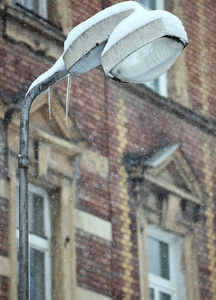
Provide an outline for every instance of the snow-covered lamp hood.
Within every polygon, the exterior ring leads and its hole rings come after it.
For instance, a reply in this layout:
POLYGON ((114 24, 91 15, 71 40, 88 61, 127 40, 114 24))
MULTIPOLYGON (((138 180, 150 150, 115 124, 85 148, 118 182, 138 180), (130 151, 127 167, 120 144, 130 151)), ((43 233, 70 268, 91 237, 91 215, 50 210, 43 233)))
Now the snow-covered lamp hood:
POLYGON ((112 78, 113 76, 123 81, 138 83, 146 82, 155 79, 168 70, 188 43, 187 36, 181 21, 177 17, 170 13, 162 10, 146 11, 143 9, 133 11, 133 13, 118 24, 110 36, 105 47, 101 55, 101 61, 105 73, 112 78))

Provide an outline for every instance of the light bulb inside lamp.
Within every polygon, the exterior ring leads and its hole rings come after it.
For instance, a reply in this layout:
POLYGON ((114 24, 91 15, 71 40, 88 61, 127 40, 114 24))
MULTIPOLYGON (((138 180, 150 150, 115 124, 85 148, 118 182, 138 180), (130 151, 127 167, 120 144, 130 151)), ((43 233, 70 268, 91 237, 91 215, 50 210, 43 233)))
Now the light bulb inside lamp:
POLYGON ((183 49, 185 45, 179 39, 168 37, 162 37, 152 42, 147 44, 135 51, 124 59, 116 66, 110 71, 111 75, 121 80, 121 81, 137 83, 146 82, 153 80, 157 78, 169 69, 173 64, 183 49))

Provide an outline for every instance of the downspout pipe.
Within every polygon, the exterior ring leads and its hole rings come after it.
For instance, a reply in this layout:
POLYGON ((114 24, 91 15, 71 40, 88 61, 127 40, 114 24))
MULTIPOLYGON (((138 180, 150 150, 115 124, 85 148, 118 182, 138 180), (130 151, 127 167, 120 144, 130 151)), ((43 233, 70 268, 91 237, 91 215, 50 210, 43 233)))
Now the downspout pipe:
POLYGON ((29 93, 24 100, 21 110, 20 125, 20 144, 18 161, 19 179, 19 276, 18 299, 21 300, 29 300, 29 247, 28 234, 29 230, 28 211, 28 178, 29 156, 29 120, 30 110, 31 106, 35 99, 48 89, 51 86, 57 82, 63 79, 68 73, 65 67, 63 68, 34 87, 29 93))

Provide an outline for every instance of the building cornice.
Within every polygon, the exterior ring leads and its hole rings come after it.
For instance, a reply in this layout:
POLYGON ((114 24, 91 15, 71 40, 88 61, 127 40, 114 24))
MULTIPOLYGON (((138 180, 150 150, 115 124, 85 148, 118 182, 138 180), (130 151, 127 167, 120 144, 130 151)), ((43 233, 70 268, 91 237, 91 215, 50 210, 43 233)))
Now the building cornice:
POLYGON ((138 98, 144 101, 161 108, 161 109, 165 110, 170 113, 175 115, 186 122, 199 128, 206 133, 216 136, 216 121, 203 115, 199 112, 192 109, 184 106, 174 100, 170 98, 161 96, 147 87, 143 85, 124 83, 121 85, 112 81, 112 84, 119 88, 128 94, 129 93, 134 95, 138 98))
POLYGON ((65 36, 61 30, 55 26, 45 21, 42 17, 41 19, 37 18, 33 15, 27 14, 24 10, 11 7, 7 5, 2 5, 0 8, 0 12, 3 23, 3 36, 8 39, 12 40, 16 42, 20 42, 25 44, 32 48, 34 51, 42 53, 47 56, 56 59, 58 59, 62 52, 65 36))

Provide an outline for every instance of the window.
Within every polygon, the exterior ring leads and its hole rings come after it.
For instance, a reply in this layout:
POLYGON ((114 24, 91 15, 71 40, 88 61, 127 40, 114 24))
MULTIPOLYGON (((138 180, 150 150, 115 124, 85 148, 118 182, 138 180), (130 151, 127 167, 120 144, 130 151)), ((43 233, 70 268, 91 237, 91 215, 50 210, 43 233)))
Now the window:
MULTIPOLYGON (((51 270, 50 247, 51 232, 50 225, 49 202, 47 193, 43 190, 31 185, 29 192, 29 259, 29 267, 30 285, 29 290, 30 296, 30 300, 51 300, 51 270)), ((17 215, 17 240, 19 236, 19 221, 17 215)), ((19 209, 17 200, 17 214, 19 209)))
MULTIPOLYGON (((167 78, 166 74, 163 74, 163 75, 156 79, 152 81, 148 82, 145 83, 146 86, 155 91, 161 95, 166 97, 167 95, 168 97, 167 90, 167 78)), ((164 5, 163 0, 139 0, 139 4, 140 2, 144 7, 145 9, 150 10, 154 10, 159 9, 163 10, 164 9, 164 5)))
POLYGON ((184 295, 184 278, 183 273, 181 269, 181 256, 183 244, 183 239, 179 236, 168 232, 163 230, 156 226, 150 225, 148 227, 148 236, 147 240, 148 248, 148 256, 149 278, 149 288, 150 300, 174 300, 184 299, 186 298, 181 296, 184 295))
POLYGON ((139 157, 136 162, 137 166, 132 162, 130 175, 135 184, 134 188, 136 192, 137 210, 138 245, 139 263, 140 289, 141 299, 152 300, 196 300, 200 298, 199 294, 197 257, 196 246, 196 235, 194 232, 196 224, 199 220, 199 211, 203 204, 203 200, 206 196, 178 145, 173 145, 164 148, 155 153, 149 158, 139 157), (181 198, 184 193, 185 197, 181 198))
POLYGON ((158 93, 162 96, 166 97, 168 96, 167 89, 167 75, 166 73, 162 75, 158 78, 152 81, 148 82, 145 83, 145 85, 158 93))
POLYGON ((139 4, 140 3, 147 9, 151 10, 160 9, 164 9, 164 7, 163 0, 139 0, 139 4))
POLYGON ((38 15, 42 16, 43 18, 47 18, 47 1, 45 0, 14 0, 14 4, 18 3, 19 4, 23 6, 29 10, 30 10, 38 15))

